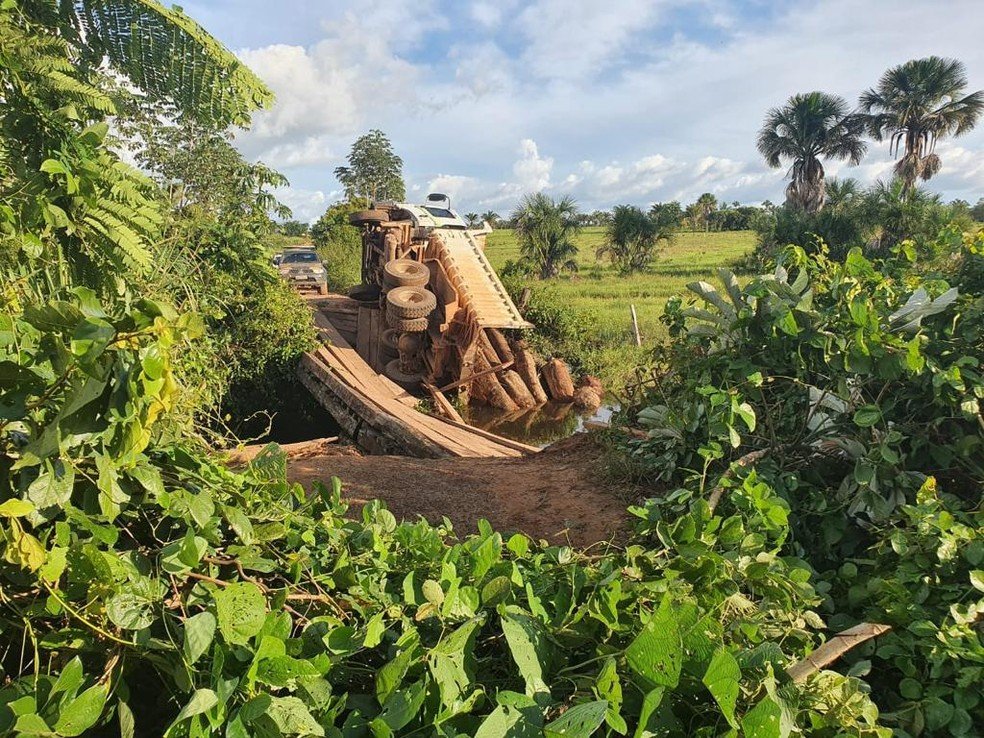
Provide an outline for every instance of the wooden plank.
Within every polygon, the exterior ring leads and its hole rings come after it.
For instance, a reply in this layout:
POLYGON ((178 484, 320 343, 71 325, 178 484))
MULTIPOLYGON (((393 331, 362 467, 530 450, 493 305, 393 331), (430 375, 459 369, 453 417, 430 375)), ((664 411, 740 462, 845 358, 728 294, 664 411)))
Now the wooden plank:
POLYGON ((471 433, 482 436, 494 441, 499 444, 524 453, 538 453, 542 450, 537 447, 526 444, 494 434, 473 426, 463 425, 451 420, 442 419, 442 422, 458 427, 462 427, 471 433))
POLYGON ((358 321, 356 351, 361 358, 368 364, 370 360, 369 345, 370 347, 370 331, 371 309, 364 307, 360 307, 358 314, 358 321))
POLYGON ((373 406, 334 375, 311 356, 305 355, 302 359, 303 366, 322 382, 348 406, 356 412, 368 423, 378 428, 397 440, 410 452, 423 457, 436 458, 451 455, 447 449, 418 433, 405 422, 373 406))
POLYGON ((464 424, 422 414, 415 410, 416 399, 387 379, 373 371, 323 314, 315 313, 315 323, 330 343, 305 357, 304 367, 315 379, 324 383, 331 392, 339 395, 343 405, 349 407, 363 422, 396 439, 400 446, 417 455, 432 456, 436 453, 464 457, 515 456, 537 451, 534 447, 510 441, 464 424))
POLYGON ((380 355, 381 311, 378 309, 370 309, 369 332, 369 346, 368 351, 369 359, 368 363, 373 370, 378 373, 382 370, 380 363, 380 355))
POLYGON ((438 388, 427 382, 421 383, 429 393, 440 413, 450 419, 458 422, 464 424, 464 420, 457 411, 453 405, 438 388))

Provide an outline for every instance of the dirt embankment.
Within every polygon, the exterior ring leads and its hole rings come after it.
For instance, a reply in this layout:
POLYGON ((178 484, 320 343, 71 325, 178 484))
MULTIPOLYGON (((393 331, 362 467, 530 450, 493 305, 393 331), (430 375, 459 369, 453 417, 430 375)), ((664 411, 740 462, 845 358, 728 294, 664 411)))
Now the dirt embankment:
MULTIPOLYGON (((554 543, 571 543, 582 547, 604 541, 624 539, 630 523, 625 508, 635 497, 632 490, 613 486, 602 478, 603 453, 589 436, 581 434, 557 443, 541 453, 520 459, 422 459, 392 456, 364 456, 352 447, 317 440, 283 446, 288 456, 288 478, 305 486, 337 476, 342 480, 345 499, 357 509, 371 499, 382 499, 398 518, 413 520, 419 516, 435 523, 448 516, 460 536, 474 531, 477 519, 485 518, 502 533, 519 532, 554 543)), ((261 447, 253 446, 236 455, 238 462, 250 459, 261 447)))

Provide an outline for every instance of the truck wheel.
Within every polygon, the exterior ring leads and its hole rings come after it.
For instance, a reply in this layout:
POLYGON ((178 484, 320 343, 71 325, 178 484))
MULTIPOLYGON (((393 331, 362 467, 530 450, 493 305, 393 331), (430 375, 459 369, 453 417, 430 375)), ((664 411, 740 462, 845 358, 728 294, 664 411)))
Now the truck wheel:
POLYGON ((363 211, 357 211, 350 214, 349 219, 350 224, 357 226, 369 223, 381 223, 389 220, 389 212, 382 210, 365 210, 363 211))
POLYGON ((387 294, 387 314, 395 317, 410 319, 427 317, 437 306, 436 296, 422 287, 412 287, 406 286, 391 289, 387 294))
POLYGON ((394 260, 385 264, 383 268, 385 284, 390 288, 405 286, 426 286, 430 279, 430 269, 421 262, 403 258, 394 260))
POLYGON ((385 376, 398 385, 408 390, 412 390, 418 388, 423 376, 421 373, 411 374, 406 374, 400 368, 400 363, 399 359, 393 359, 388 362, 385 367, 385 376))
POLYGON ((392 328, 400 332, 422 332, 427 330, 429 325, 429 321, 427 317, 415 318, 402 318, 387 312, 387 324, 392 328))
POLYGON ((380 339, 383 346, 395 353, 398 349, 398 343, 400 336, 400 332, 392 328, 390 328, 383 331, 380 339))

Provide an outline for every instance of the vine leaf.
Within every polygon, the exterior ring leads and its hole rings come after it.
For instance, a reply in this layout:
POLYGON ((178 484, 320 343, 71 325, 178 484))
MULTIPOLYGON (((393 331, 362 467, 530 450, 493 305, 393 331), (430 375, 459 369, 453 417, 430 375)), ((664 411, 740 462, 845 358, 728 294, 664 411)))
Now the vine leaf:
POLYGON ((219 629, 227 643, 238 645, 246 645, 250 639, 262 630, 265 619, 266 601, 260 589, 252 582, 237 582, 216 591, 213 596, 215 601, 219 629))
POLYGON ((722 710, 730 725, 737 727, 735 720, 735 707, 739 692, 739 683, 741 675, 738 663, 729 651, 723 648, 718 648, 715 652, 702 680, 722 710))

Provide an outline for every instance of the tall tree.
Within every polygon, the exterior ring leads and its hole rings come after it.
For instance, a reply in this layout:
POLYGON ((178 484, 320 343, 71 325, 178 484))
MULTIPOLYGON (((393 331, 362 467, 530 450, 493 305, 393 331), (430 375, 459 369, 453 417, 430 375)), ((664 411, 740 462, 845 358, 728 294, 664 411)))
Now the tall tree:
POLYGON ((15 247, 12 256, 32 275, 44 275, 49 291, 72 284, 110 288, 106 291, 117 296, 129 276, 146 273, 151 267, 165 211, 160 193, 144 175, 120 160, 110 147, 108 116, 123 117, 121 85, 149 107, 167 105, 176 119, 211 128, 248 123, 251 111, 273 99, 264 84, 233 55, 183 13, 150 0, 55 2, 51 0, 0 3, 0 198, 24 232, 32 234, 29 248, 15 247))
POLYGON ((483 221, 488 223, 490 227, 496 228, 501 225, 501 218, 495 211, 489 210, 480 215, 483 221))
POLYGON ((349 165, 337 167, 334 171, 335 177, 344 185, 348 199, 363 197, 373 201, 391 200, 402 201, 406 196, 406 189, 402 174, 403 161, 393 150, 392 144, 383 132, 376 128, 355 140, 347 159, 349 165))
POLYGON ((651 215, 644 212, 639 207, 628 205, 619 205, 614 208, 606 232, 606 241, 597 251, 597 258, 607 258, 624 274, 640 271, 647 268, 653 260, 660 245, 670 243, 674 234, 674 227, 665 221, 661 222, 651 215))
POLYGON ((866 149, 861 137, 863 122, 859 117, 849 114, 846 102, 838 96, 820 92, 793 95, 784 106, 770 110, 759 133, 757 147, 771 168, 779 168, 784 160, 792 162, 788 175, 791 181, 786 190, 787 203, 811 214, 822 209, 825 197, 825 174, 821 159, 847 160, 853 165, 860 163, 866 149))
POLYGON ((707 192, 700 195, 695 202, 695 211, 701 224, 705 231, 709 230, 711 214, 716 210, 718 205, 717 198, 711 193, 707 192))
POLYGON ((541 280, 556 276, 563 270, 576 271, 577 267, 576 261, 577 249, 574 239, 580 230, 577 205, 571 196, 566 196, 556 201, 541 192, 525 196, 512 216, 515 225, 523 259, 529 267, 539 273, 541 280))
POLYGON ((649 213, 652 219, 658 224, 673 229, 678 229, 682 222, 684 214, 681 205, 678 201, 673 201, 662 203, 656 203, 651 206, 649 213))
POLYGON ((961 135, 972 129, 984 110, 984 90, 964 95, 968 82, 964 64, 958 60, 932 56, 893 67, 884 73, 877 86, 862 93, 859 104, 872 138, 879 141, 889 138, 891 155, 899 158, 893 171, 903 182, 905 194, 911 191, 918 179, 929 180, 941 169, 941 160, 935 152, 935 144, 941 137, 961 135))

